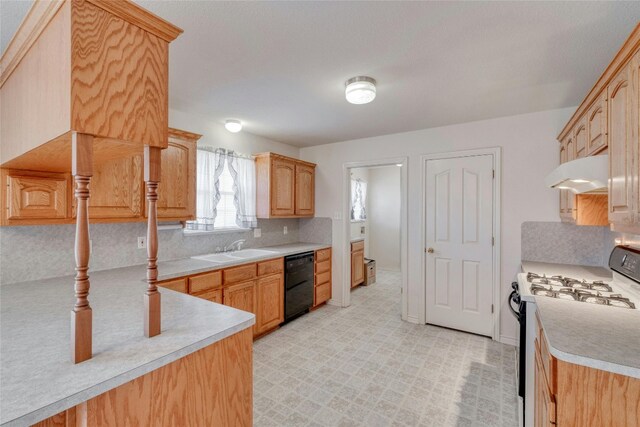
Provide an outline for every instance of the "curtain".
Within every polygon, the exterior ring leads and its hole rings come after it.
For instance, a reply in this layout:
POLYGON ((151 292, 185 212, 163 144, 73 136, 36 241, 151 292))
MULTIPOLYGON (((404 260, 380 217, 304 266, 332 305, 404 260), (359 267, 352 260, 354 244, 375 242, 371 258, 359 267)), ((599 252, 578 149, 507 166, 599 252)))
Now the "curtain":
POLYGON ((233 186, 234 194, 234 203, 236 210, 236 224, 242 228, 257 228, 256 207, 256 180, 255 159, 239 156, 231 151, 227 153, 227 159, 229 170, 234 182, 233 186))
POLYGON ((367 186, 366 182, 359 179, 351 180, 351 219, 357 221, 366 219, 366 206, 367 186))
POLYGON ((207 229, 213 227, 217 213, 217 205, 220 199, 219 184, 219 179, 224 170, 225 161, 227 157, 226 150, 220 149, 213 151, 197 149, 197 198, 196 211, 197 221, 205 225, 207 229))

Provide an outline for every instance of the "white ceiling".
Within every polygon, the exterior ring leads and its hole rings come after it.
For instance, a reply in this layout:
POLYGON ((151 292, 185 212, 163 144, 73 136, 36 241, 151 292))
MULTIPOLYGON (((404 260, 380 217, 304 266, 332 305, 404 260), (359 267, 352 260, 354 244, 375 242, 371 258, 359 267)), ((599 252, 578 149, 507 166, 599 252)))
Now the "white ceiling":
MULTIPOLYGON (((170 48, 170 106, 179 110, 202 114, 222 123, 227 118, 240 118, 245 124, 245 131, 298 146, 306 146, 578 105, 640 19, 640 2, 270 2, 157 1, 141 0, 139 4, 186 30, 170 48), (372 104, 359 106, 348 104, 344 98, 344 80, 357 75, 369 75, 378 80, 378 96, 372 104)), ((17 26, 29 1, 1 0, 2 49, 17 26)))

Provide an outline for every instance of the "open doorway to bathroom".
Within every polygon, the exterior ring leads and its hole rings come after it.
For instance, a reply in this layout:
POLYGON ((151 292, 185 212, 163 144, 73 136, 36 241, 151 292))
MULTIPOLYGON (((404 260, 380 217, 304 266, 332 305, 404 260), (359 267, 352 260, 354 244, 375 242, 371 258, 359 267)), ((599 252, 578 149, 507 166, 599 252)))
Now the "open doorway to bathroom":
POLYGON ((345 177, 346 196, 345 203, 345 256, 343 300, 349 305, 374 302, 380 309, 391 310, 406 318, 406 159, 397 159, 385 161, 347 165, 345 177))

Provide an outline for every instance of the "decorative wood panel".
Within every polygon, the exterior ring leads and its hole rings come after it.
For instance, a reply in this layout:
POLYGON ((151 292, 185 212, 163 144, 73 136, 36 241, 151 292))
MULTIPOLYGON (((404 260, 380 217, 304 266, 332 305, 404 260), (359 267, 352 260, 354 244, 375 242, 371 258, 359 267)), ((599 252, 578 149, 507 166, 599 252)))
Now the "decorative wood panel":
POLYGON ((324 261, 316 262, 316 273, 322 273, 331 270, 331 260, 326 260, 324 261))
POLYGON ((78 417, 84 417, 88 426, 116 426, 129 425, 152 426, 200 425, 215 426, 251 426, 253 421, 253 397, 252 340, 251 329, 247 329, 103 394, 78 407, 78 417))
POLYGON ((258 263, 257 266, 258 272, 258 276, 262 276, 277 273, 284 272, 284 258, 279 258, 277 259, 271 260, 258 263))
POLYGON ((607 95, 606 90, 601 96, 595 100, 593 104, 588 111, 586 116, 587 124, 587 155, 592 155, 604 149, 608 146, 607 126, 607 95))
POLYGON ((261 334, 275 328, 284 321, 284 279, 283 274, 277 274, 257 279, 256 285, 257 311, 256 315, 257 319, 257 334, 261 334))
POLYGON ((315 211, 314 205, 315 201, 315 168, 309 165, 297 163, 295 166, 295 214, 301 216, 313 216, 315 211))
POLYGON ((274 158, 271 164, 271 216, 291 216, 295 215, 295 162, 286 159, 274 158))
POLYGON ((71 19, 71 128, 82 133, 162 147, 167 146, 168 112, 168 42, 84 0, 73 0, 71 19))
POLYGON ((318 273, 316 276, 316 285, 318 285, 331 282, 331 271, 330 271, 322 273, 318 273))
POLYGON ((602 426, 623 427, 640 425, 640 379, 633 378, 579 365, 571 364, 557 360, 557 426, 602 426))
POLYGON ((68 176, 63 174, 55 174, 35 173, 27 175, 22 175, 23 171, 9 171, 3 170, 2 175, 6 188, 2 202, 3 208, 3 223, 10 224, 22 221, 28 221, 64 219, 68 216, 70 183, 68 176))
POLYGON ((197 140, 202 136, 174 129, 169 129, 169 140, 168 147, 162 151, 161 166, 161 180, 158 190, 158 217, 163 219, 186 220, 195 219, 196 201, 197 140))
POLYGON ((358 286, 364 282, 364 250, 352 249, 351 256, 351 287, 358 286))
POLYGON ((331 248, 326 248, 328 249, 324 249, 316 251, 316 261, 322 261, 326 260, 331 259, 331 248))
POLYGON ((604 194, 581 194, 576 196, 576 225, 606 226, 609 225, 607 212, 608 210, 608 195, 604 194))
POLYGON ((218 288, 222 286, 222 271, 215 271, 213 272, 189 277, 188 281, 189 283, 189 293, 196 293, 218 288))
POLYGON ((194 296, 210 301, 221 304, 223 303, 223 293, 222 289, 217 289, 213 290, 209 290, 195 294, 193 294, 194 296))
POLYGON ((576 158, 581 158, 586 157, 587 153, 587 129, 586 118, 583 118, 577 125, 575 132, 575 146, 576 152, 575 154, 576 158))
POLYGON ((633 119, 631 105, 631 90, 630 85, 631 67, 627 66, 616 76, 608 87, 608 105, 609 169, 610 176, 609 185, 609 221, 624 224, 632 224, 632 190, 633 186, 631 168, 632 143, 631 138, 633 133, 632 128, 633 119))
MULTIPOLYGON (((241 310, 256 314, 257 313, 256 306, 256 281, 248 281, 242 283, 236 284, 223 289, 223 301, 224 305, 230 306, 235 308, 241 310)), ((257 335, 257 322, 253 327, 253 332, 254 336, 257 335)))
POLYGON ((224 285, 250 280, 255 278, 257 269, 255 263, 251 263, 235 267, 228 268, 223 270, 224 285))
POLYGON ((331 282, 326 283, 322 284, 315 287, 314 302, 314 306, 317 306, 327 301, 331 298, 331 282))
POLYGON ((160 283, 158 283, 158 286, 184 293, 187 293, 187 286, 185 278, 179 278, 181 279, 176 279, 167 281, 160 283))

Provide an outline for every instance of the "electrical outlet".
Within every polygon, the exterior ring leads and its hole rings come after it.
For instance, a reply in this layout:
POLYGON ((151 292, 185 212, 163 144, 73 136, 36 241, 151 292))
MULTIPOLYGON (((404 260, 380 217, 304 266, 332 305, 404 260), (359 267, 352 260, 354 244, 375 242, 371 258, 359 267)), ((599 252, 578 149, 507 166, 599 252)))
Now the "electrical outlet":
POLYGON ((145 249, 147 246, 146 237, 138 237, 137 244, 138 249, 145 249))
POLYGON ((283 229, 283 234, 286 235, 288 234, 288 230, 287 226, 284 226, 283 229))
POLYGON ((90 256, 92 253, 92 240, 90 239, 89 243, 90 241, 90 256))
POLYGON ((255 228, 254 231, 254 238, 260 238, 261 236, 261 229, 259 228, 255 228))

